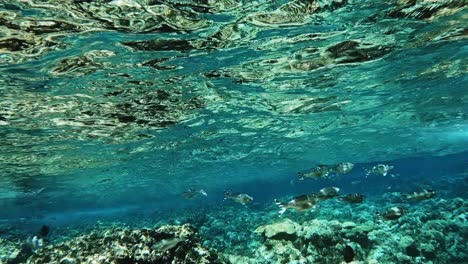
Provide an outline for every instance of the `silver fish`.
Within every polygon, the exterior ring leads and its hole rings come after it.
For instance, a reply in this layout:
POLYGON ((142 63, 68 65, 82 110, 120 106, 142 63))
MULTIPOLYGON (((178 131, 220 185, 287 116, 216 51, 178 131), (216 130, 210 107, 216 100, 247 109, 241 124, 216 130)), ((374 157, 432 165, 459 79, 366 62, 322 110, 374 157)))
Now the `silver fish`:
POLYGON ((34 191, 22 192, 17 193, 13 193, 12 196, 17 199, 23 199, 27 200, 30 199, 34 199, 43 195, 43 194, 46 189, 47 188, 41 188, 39 189, 34 191))
POLYGON ((224 194, 224 200, 229 199, 234 201, 235 202, 245 205, 253 201, 253 198, 250 196, 246 194, 242 193, 233 193, 229 191, 225 191, 224 194))
POLYGON ((349 162, 343 162, 338 164, 331 169, 331 171, 337 174, 346 174, 350 172, 354 167, 354 164, 349 162))
POLYGON ((436 192, 433 190, 427 190, 425 189, 419 192, 414 192, 407 194, 403 194, 402 196, 403 200, 409 200, 418 201, 430 199, 436 196, 436 192))
POLYGON ((290 201, 286 203, 275 199, 275 203, 280 207, 279 214, 281 215, 289 208, 294 209, 300 211, 309 210, 307 209, 315 208, 319 200, 319 198, 314 194, 310 194, 312 195, 303 195, 295 197, 290 201))
POLYGON ((340 189, 337 187, 328 187, 321 189, 318 194, 317 197, 323 200, 330 199, 339 195, 338 193, 340 189))
POLYGON ((26 241, 26 246, 32 250, 33 251, 35 251, 43 247, 44 246, 46 241, 42 237, 38 236, 34 236, 32 237, 28 237, 26 241))
POLYGON ((304 180, 305 178, 309 178, 316 179, 326 177, 328 176, 330 171, 328 166, 326 165, 318 165, 318 166, 306 172, 299 172, 298 175, 300 180, 304 180))
POLYGON ((388 220, 396 220, 400 218, 400 217, 404 215, 404 209, 400 207, 392 207, 382 214, 379 213, 379 212, 376 214, 380 215, 384 218, 388 220))
POLYGON ((161 253, 171 249, 178 245, 181 242, 185 240, 177 237, 173 237, 175 238, 164 239, 156 243, 152 246, 152 249, 158 252, 162 252, 161 253))
POLYGON ((366 175, 374 174, 377 175, 386 176, 390 170, 391 170, 395 167, 393 166, 392 166, 384 164, 379 164, 375 166, 374 166, 370 169, 366 170, 366 175))
POLYGON ((365 197, 363 195, 354 193, 355 194, 349 194, 343 197, 339 197, 338 199, 342 201, 344 201, 350 203, 361 203, 363 202, 365 197))
POLYGON ((206 190, 202 189, 189 188, 187 191, 182 193, 182 196, 187 199, 191 199, 196 196, 201 194, 202 195, 207 196, 206 190))

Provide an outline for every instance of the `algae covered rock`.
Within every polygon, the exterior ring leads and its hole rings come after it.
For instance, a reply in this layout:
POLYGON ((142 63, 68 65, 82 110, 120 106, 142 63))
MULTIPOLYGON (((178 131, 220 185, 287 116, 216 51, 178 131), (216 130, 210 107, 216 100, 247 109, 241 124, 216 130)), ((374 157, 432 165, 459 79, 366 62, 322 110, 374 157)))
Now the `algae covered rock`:
POLYGON ((260 247, 256 252, 256 259, 258 259, 260 263, 310 263, 312 262, 307 262, 306 257, 301 251, 300 249, 295 246, 293 242, 289 241, 279 240, 267 240, 265 244, 260 247))
POLYGON ((351 238, 346 238, 346 231, 357 227, 357 224, 350 222, 345 222, 321 220, 314 219, 300 224, 287 219, 272 224, 261 226, 254 231, 264 237, 265 241, 259 248, 255 250, 255 260, 251 263, 340 263, 343 259, 343 252, 347 245, 352 245, 353 253, 361 259, 364 254, 360 245, 351 238))
POLYGON ((20 241, 16 240, 12 240, 0 238, 0 263, 3 264, 3 263, 7 264, 24 263, 30 254, 32 253, 30 249, 23 247, 22 246, 20 241))
MULTIPOLYGON (((287 219, 259 227, 254 231, 264 239, 260 245, 253 250, 253 257, 247 263, 346 263, 346 259, 350 263, 465 263, 468 257, 464 248, 468 227, 466 219, 463 215, 467 208, 467 204, 462 198, 447 200, 441 199, 431 201, 409 209, 406 216, 395 221, 377 219, 372 220, 368 218, 357 221, 346 220, 339 216, 333 216, 342 221, 334 220, 316 219, 300 222, 295 222, 287 219)), ((229 259, 244 259, 240 256, 229 256, 229 259)))
POLYGON ((283 220, 283 221, 271 224, 258 227, 255 231, 255 233, 260 234, 269 239, 273 239, 294 240, 297 236, 298 231, 301 229, 300 225, 288 219, 283 220))
POLYGON ((98 231, 69 240, 56 245, 50 245, 41 249, 36 252, 28 259, 27 263, 195 263, 224 263, 215 253, 203 247, 196 231, 190 225, 182 225, 180 226, 165 226, 155 229, 121 229, 117 228, 98 231))

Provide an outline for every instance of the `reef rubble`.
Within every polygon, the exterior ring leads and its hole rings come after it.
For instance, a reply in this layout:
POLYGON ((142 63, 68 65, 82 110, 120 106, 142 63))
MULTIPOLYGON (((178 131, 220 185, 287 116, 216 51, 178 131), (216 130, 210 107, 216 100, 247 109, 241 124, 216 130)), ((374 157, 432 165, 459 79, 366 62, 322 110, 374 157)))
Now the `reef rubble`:
POLYGON ((468 237, 468 227, 466 213, 468 205, 464 199, 457 198, 449 200, 442 199, 425 203, 420 207, 412 207, 410 212, 397 220, 387 220, 375 215, 369 210, 362 220, 330 220, 324 215, 318 219, 307 220, 299 223, 287 218, 260 226, 254 231, 263 242, 253 250, 253 256, 233 255, 226 255, 230 262, 235 263, 370 263, 466 263, 468 256, 464 246, 468 237), (352 261, 345 261, 345 250, 351 251, 352 261))
POLYGON ((195 264, 224 263, 215 252, 206 248, 201 245, 201 240, 194 228, 189 225, 168 225, 153 229, 138 229, 110 228, 92 231, 91 233, 83 235, 55 244, 48 245, 36 250, 31 250, 28 257, 25 251, 26 246, 6 240, 0 240, 1 249, 0 262, 8 264, 23 263, 35 264, 44 263, 72 264, 77 263, 114 263, 118 264, 131 263, 191 263, 195 264))

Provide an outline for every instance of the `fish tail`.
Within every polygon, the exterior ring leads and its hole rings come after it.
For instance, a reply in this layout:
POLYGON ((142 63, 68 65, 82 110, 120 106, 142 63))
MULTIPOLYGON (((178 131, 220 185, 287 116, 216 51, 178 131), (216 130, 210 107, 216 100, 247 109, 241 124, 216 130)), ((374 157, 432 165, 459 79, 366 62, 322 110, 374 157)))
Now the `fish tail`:
POLYGON ((224 200, 228 199, 231 195, 232 194, 231 191, 228 190, 223 192, 224 196, 223 200, 224 200))
POLYGON ((295 179, 291 179, 293 180, 290 180, 290 186, 294 187, 295 185, 295 179))
POLYGON ((365 173, 366 176, 367 174, 367 176, 371 174, 371 170, 372 169, 364 168, 363 169, 365 173))
POLYGON ((401 194, 402 202, 405 203, 407 202, 408 198, 409 197, 405 194, 399 193, 401 194))
POLYGON ((280 201, 275 199, 276 200, 274 200, 276 204, 280 207, 279 213, 280 215, 284 214, 284 213, 286 210, 287 209, 286 204, 280 201))
POLYGON ((299 181, 303 181, 305 178, 304 173, 300 172, 298 173, 297 174, 297 178, 299 181))
POLYGON ((41 188, 38 190, 36 192, 37 195, 42 193, 46 188, 44 187, 42 188, 41 188))
POLYGON ((305 179, 304 173, 302 172, 298 172, 297 174, 298 180, 302 180, 301 181, 305 179))

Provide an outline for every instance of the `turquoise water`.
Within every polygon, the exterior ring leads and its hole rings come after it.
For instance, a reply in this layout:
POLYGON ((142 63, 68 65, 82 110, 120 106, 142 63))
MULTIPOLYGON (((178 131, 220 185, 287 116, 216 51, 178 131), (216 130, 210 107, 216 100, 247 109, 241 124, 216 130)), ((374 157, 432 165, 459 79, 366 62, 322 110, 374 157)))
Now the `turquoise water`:
MULTIPOLYGON (((0 0, 0 238, 6 253, 0 254, 0 263, 28 263, 55 262, 35 259, 50 248, 79 235, 116 226, 136 229, 172 224, 192 224, 199 233, 202 245, 231 263, 340 263, 345 245, 354 249, 356 263, 466 263, 467 213, 466 199, 468 158, 466 1, 395 0, 386 2, 359 0, 282 1, 122 0, 106 1, 0 0), (370 244, 348 234, 338 235, 334 244, 316 245, 298 231, 284 239, 273 238, 255 231, 258 227, 280 222, 289 219, 305 230, 322 220, 323 229, 338 234, 332 221, 351 222, 365 229, 373 222, 372 228, 364 232, 370 244), (364 203, 353 205, 336 198, 319 202, 317 207, 300 212, 290 208, 281 216, 274 200, 288 201, 299 195, 317 193, 325 187, 338 187, 340 197, 354 192, 365 196, 364 203), (8 248, 20 247, 43 226, 50 226, 47 245, 20 259, 11 257, 8 248), (342 162, 355 164, 350 173, 299 180, 298 175, 324 164, 331 167, 342 162), (403 195, 430 189, 436 191, 436 196, 416 202, 404 202, 403 195), (225 191, 250 195, 254 200, 244 205, 223 197, 225 191), (406 213, 397 220, 383 219, 381 215, 391 207, 402 207, 406 213), (368 172, 379 164, 394 166, 386 175, 368 172), (191 188, 205 190, 207 195, 196 194, 191 200, 181 195, 191 188), (438 228, 446 229, 447 237, 422 235, 438 228), (394 235, 399 247, 387 246, 384 233, 394 235)), ((177 244, 166 252, 178 251, 182 241, 177 244)), ((97 262, 114 263, 108 259, 97 262)))

